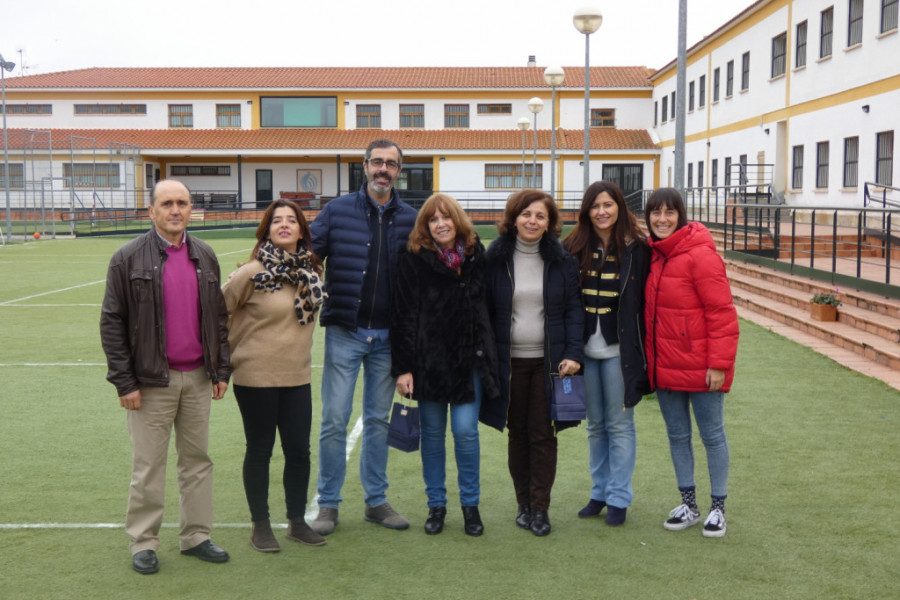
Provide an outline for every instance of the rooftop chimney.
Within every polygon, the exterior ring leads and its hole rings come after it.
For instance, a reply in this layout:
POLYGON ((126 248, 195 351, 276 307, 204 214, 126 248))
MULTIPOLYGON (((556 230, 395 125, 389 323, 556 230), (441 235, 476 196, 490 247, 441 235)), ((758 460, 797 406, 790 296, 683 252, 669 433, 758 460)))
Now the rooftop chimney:
POLYGON ((528 61, 527 66, 530 67, 535 67, 536 65, 536 60, 535 55, 529 55, 528 57, 528 61))

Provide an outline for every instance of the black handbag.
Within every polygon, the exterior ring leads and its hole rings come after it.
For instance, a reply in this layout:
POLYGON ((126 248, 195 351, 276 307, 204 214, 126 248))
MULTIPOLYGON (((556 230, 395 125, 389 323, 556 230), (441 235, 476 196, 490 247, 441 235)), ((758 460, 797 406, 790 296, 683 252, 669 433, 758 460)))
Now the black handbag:
POLYGON ((560 377, 556 375, 551 375, 553 394, 551 400, 551 419, 555 421, 579 421, 586 419, 586 412, 584 382, 583 376, 579 375, 560 377))
POLYGON ((405 452, 413 452, 419 450, 420 440, 419 408, 400 402, 394 402, 389 426, 387 442, 389 446, 405 452))

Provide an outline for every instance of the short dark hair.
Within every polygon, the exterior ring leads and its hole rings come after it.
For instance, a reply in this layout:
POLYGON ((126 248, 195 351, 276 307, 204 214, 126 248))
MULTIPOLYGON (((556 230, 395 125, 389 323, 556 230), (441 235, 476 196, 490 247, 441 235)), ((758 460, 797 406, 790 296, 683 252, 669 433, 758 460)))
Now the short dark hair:
POLYGON ((386 138, 381 138, 375 140, 368 145, 365 152, 365 160, 367 161, 370 159, 372 151, 379 148, 388 148, 393 147, 397 149, 399 161, 402 164, 403 153, 401 148, 394 142, 386 138))
POLYGON ((541 201, 545 204, 548 214, 548 232, 557 237, 561 232, 561 226, 559 222, 559 211, 552 196, 540 190, 532 189, 525 189, 511 195, 507 202, 502 220, 497 224, 498 232, 502 235, 516 231, 516 219, 528 206, 537 201, 541 201))
MULTIPOLYGON (((651 212, 667 207, 676 211, 678 215, 678 219, 676 231, 687 224, 686 208, 681 194, 675 188, 659 188, 651 193, 644 207, 644 213, 649 225, 649 216, 651 212)), ((658 240, 653 231, 650 227, 650 235, 653 240, 658 240)))

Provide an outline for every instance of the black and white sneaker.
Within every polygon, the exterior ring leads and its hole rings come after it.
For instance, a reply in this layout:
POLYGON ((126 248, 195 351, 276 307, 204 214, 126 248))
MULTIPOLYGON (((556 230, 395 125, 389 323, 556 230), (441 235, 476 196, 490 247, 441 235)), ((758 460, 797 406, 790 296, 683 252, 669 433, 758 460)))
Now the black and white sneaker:
POLYGON ((705 521, 702 533, 704 537, 711 537, 716 538, 725 536, 726 532, 726 522, 724 514, 722 510, 716 508, 711 510, 706 520, 705 521))
POLYGON ((679 531, 700 523, 700 514, 699 510, 692 508, 686 504, 682 504, 669 512, 669 517, 664 523, 664 528, 673 531, 679 531))

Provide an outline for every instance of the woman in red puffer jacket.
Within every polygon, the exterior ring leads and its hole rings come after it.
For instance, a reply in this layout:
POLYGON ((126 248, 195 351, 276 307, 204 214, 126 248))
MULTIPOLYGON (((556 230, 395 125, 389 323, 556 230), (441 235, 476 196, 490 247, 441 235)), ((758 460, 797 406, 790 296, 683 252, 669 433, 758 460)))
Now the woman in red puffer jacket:
POLYGON ((691 406, 706 451, 711 483, 712 507, 702 529, 705 537, 725 536, 724 502, 727 495, 729 452, 724 426, 724 393, 729 391, 733 378, 739 331, 737 316, 723 262, 707 229, 700 223, 687 221, 685 206, 680 194, 672 188, 662 188, 652 193, 645 208, 651 235, 652 260, 645 290, 646 347, 650 382, 656 388, 660 409, 665 421, 682 504, 671 511, 664 527, 669 530, 683 530, 700 522, 700 512, 697 506, 691 433, 691 406))

